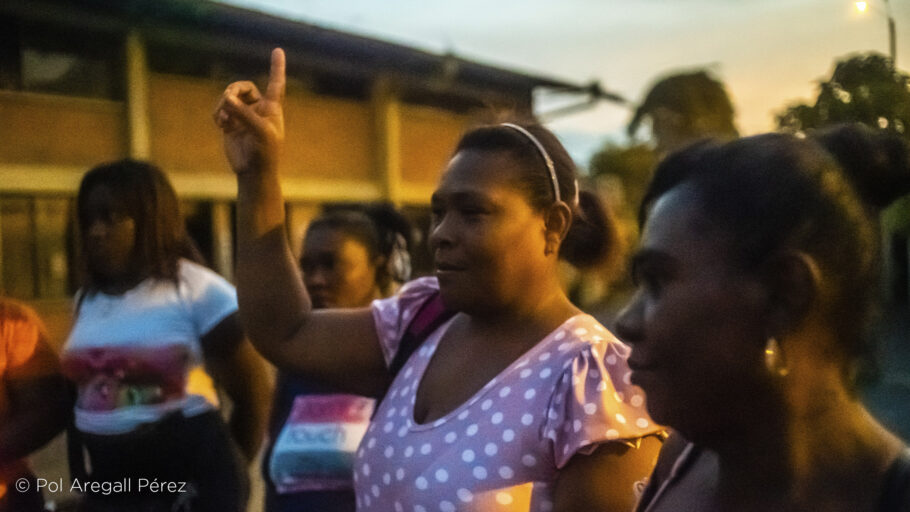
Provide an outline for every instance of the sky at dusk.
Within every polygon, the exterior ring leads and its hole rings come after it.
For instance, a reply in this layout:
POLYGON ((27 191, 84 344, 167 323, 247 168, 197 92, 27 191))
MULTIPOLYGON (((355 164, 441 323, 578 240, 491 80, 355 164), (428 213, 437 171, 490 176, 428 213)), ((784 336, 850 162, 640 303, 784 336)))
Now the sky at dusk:
MULTIPOLYGON (((773 130, 775 114, 793 101, 813 99, 818 81, 830 76, 834 61, 851 53, 873 50, 888 54, 887 6, 884 0, 868 0, 868 11, 860 13, 850 0, 535 0, 460 0, 456 2, 431 0, 229 0, 232 4, 334 29, 366 35, 438 53, 451 51, 463 58, 582 85, 598 79, 604 88, 637 102, 659 75, 706 66, 725 82, 737 112, 737 123, 743 135, 773 130)), ((548 125, 558 133, 581 165, 607 140, 626 141, 625 126, 632 115, 628 107, 603 102, 595 108, 551 121, 548 125)), ((889 0, 897 29, 897 66, 904 71, 910 68, 910 0, 889 0)), ((555 100, 542 97, 538 108, 545 111, 555 100)))

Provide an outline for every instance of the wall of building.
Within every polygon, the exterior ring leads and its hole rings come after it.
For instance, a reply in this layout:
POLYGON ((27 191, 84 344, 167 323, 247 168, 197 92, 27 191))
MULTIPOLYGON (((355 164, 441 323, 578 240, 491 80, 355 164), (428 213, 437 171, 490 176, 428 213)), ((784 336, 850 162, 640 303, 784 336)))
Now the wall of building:
MULTIPOLYGON (((53 340, 60 344, 69 326, 69 297, 77 285, 73 233, 73 203, 81 175, 95 164, 130 156, 154 161, 169 175, 189 212, 191 225, 212 266, 230 278, 233 264, 232 211, 235 193, 234 179, 222 154, 220 136, 211 119, 211 112, 227 81, 213 72, 180 73, 156 67, 162 51, 136 30, 98 34, 99 38, 119 46, 110 51, 68 44, 66 37, 93 38, 89 27, 83 33, 71 27, 58 32, 53 25, 31 20, 26 24, 30 35, 21 37, 18 57, 7 51, 0 61, 0 140, 8 141, 0 146, 0 288, 4 293, 33 302, 48 321, 53 340), (110 80, 122 81, 122 86, 110 86, 110 80)), ((439 106, 408 104, 400 99, 391 80, 380 78, 361 96, 309 89, 307 80, 291 78, 286 101, 287 141, 280 170, 290 211, 288 228, 296 251, 306 223, 317 214, 322 203, 386 200, 400 205, 425 206, 460 134, 486 112, 467 112, 439 106)), ((26 31, 14 20, 0 16, 0 25, 26 31)), ((218 69, 217 63, 198 62, 199 69, 218 69)))

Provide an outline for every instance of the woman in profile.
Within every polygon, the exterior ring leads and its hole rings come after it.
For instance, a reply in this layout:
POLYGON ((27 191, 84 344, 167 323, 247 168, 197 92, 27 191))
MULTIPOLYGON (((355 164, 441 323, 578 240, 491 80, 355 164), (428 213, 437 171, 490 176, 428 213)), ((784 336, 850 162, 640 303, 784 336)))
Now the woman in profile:
POLYGON ((910 511, 910 452, 901 440, 881 426, 864 408, 854 388, 864 359, 873 352, 868 333, 880 263, 878 211, 910 190, 910 162, 905 141, 858 126, 841 126, 803 139, 781 134, 760 135, 722 144, 703 143, 678 152, 659 165, 641 208, 642 238, 632 269, 639 291, 617 322, 617 334, 631 346, 632 381, 647 391, 648 409, 655 420, 674 428, 637 511, 910 511))

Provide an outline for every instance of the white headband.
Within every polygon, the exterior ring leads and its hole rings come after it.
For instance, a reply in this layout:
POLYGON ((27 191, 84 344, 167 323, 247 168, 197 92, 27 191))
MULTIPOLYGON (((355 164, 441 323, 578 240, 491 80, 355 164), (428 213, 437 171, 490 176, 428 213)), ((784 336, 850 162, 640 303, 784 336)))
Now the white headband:
MULTIPOLYGON (((561 202, 561 195, 559 189, 559 184, 555 170, 554 164, 548 153, 544 147, 534 135, 524 128, 518 125, 511 123, 502 123, 501 126, 511 128, 522 134, 534 144, 545 161, 551 181, 555 199, 555 202, 561 202)), ((576 187, 576 196, 577 194, 577 185, 576 187)))

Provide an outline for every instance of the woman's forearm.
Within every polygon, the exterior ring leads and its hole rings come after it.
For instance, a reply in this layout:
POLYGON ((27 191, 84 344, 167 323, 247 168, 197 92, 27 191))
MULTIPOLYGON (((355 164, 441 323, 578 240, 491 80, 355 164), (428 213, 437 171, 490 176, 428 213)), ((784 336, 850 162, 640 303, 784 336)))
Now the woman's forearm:
POLYGON ((236 279, 241 321, 247 335, 257 349, 271 360, 280 359, 281 347, 300 327, 310 309, 310 303, 286 239, 284 206, 278 172, 278 162, 284 137, 284 127, 282 103, 285 91, 285 56, 281 48, 272 51, 268 86, 262 94, 252 82, 244 81, 234 82, 227 87, 213 117, 223 132, 225 155, 237 177, 238 189, 237 220, 237 256, 236 279))
POLYGON ((230 420, 230 431, 248 461, 253 461, 265 436, 271 401, 263 398, 272 396, 273 387, 267 373, 265 364, 248 343, 244 342, 234 354, 227 369, 234 375, 224 378, 226 389, 234 405, 230 420))
POLYGON ((238 175, 237 236, 237 258, 236 279, 240 316, 245 332, 259 351, 269 358, 300 327, 311 308, 311 304, 303 284, 286 236, 284 204, 277 173, 273 168, 262 172, 238 175))

